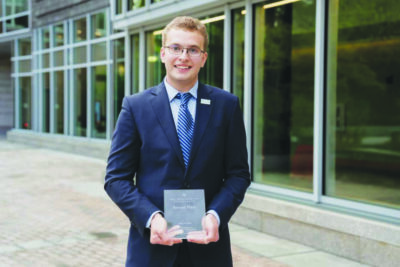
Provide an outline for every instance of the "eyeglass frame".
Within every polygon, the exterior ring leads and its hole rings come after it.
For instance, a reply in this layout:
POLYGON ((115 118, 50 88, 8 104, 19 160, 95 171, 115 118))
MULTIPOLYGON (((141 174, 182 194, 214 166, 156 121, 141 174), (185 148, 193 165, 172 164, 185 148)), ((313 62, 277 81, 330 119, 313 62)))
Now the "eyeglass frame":
POLYGON ((200 55, 205 53, 207 52, 203 50, 196 46, 192 47, 182 47, 179 45, 171 45, 169 46, 163 46, 163 48, 167 48, 169 53, 175 55, 179 56, 182 55, 184 50, 186 50, 187 55, 191 57, 200 57, 200 55), (200 51, 201 52, 197 55, 193 55, 189 53, 189 49, 191 49, 192 48, 199 49, 200 51), (181 52, 176 53, 172 52, 171 49, 171 48, 176 47, 181 48, 180 51, 181 52))

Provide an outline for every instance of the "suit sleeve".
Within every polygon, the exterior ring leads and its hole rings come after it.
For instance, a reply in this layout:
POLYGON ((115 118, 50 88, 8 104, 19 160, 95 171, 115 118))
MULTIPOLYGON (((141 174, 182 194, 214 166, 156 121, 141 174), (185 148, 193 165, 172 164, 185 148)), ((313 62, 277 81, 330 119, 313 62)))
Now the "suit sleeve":
POLYGON ((129 105, 129 102, 125 96, 122 105, 122 109, 119 116, 113 136, 107 165, 104 188, 109 196, 124 213, 128 217, 130 221, 139 231, 143 235, 147 221, 153 212, 160 210, 144 195, 143 195, 135 185, 134 179, 140 159, 140 153, 141 141, 132 111, 129 105))
POLYGON ((225 227, 228 223, 230 219, 244 199, 245 193, 250 183, 250 177, 248 161, 248 155, 246 145, 246 135, 244 126, 243 117, 237 97, 235 103, 233 106, 233 111, 228 124, 228 130, 225 142, 225 157, 224 161, 225 167, 225 179, 221 189, 217 195, 213 199, 208 208, 216 211, 220 218, 220 227, 225 227))

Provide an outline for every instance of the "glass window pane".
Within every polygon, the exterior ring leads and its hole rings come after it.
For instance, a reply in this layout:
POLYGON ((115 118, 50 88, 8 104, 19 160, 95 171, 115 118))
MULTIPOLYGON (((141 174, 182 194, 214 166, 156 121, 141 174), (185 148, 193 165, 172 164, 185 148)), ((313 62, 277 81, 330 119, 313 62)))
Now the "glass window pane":
POLYGON ((31 60, 29 59, 25 60, 20 60, 18 64, 19 70, 19 72, 31 72, 31 60))
POLYGON ((18 17, 6 20, 6 31, 9 32, 27 28, 29 27, 29 23, 28 16, 20 16, 22 17, 18 17))
POLYGON ((65 133, 64 132, 64 71, 59 71, 54 73, 54 120, 55 132, 61 134, 65 133))
POLYGON ((245 15, 243 8, 239 8, 232 11, 232 42, 231 65, 232 69, 231 74, 231 91, 239 98, 242 108, 243 106, 244 79, 244 31, 245 15))
POLYGON ((139 34, 134 34, 131 39, 132 51, 131 56, 132 54, 131 69, 132 73, 131 74, 131 87, 132 85, 131 93, 133 94, 138 92, 139 90, 139 65, 140 61, 139 56, 139 34))
POLYGON ((106 36, 106 30, 105 17, 105 13, 100 13, 91 16, 92 30, 91 37, 92 39, 104 37, 106 36))
POLYGON ((124 0, 116 0, 115 3, 115 10, 116 14, 121 14, 122 12, 122 1, 124 0))
POLYGON ((91 136, 98 138, 106 138, 106 107, 107 83, 106 66, 97 66, 92 68, 92 87, 93 97, 92 108, 93 112, 92 127, 92 132, 91 136))
POLYGON ((399 19, 400 1, 380 1, 376 0, 364 1, 362 5, 357 1, 345 0, 339 1, 330 1, 329 10, 328 48, 327 85, 327 113, 326 174, 325 193, 329 196, 354 200, 396 208, 400 208, 400 119, 398 115, 400 108, 400 81, 399 77, 400 69, 400 44, 399 19))
POLYGON ((32 129, 32 123, 31 125, 32 117, 32 94, 31 81, 31 77, 20 77, 19 80, 20 99, 19 106, 20 110, 19 111, 20 115, 19 119, 20 125, 18 125, 19 128, 24 129, 32 129))
POLYGON ((125 67, 125 60, 124 55, 125 57, 124 46, 124 39, 119 39, 114 41, 114 88, 114 111, 113 109, 114 117, 114 124, 115 124, 119 115, 121 109, 122 103, 123 98, 125 94, 125 67))
POLYGON ((253 130, 254 138, 254 182, 312 192, 313 148, 314 67, 315 21, 315 1, 302 1, 271 8, 265 2, 255 5, 254 14, 254 60, 253 71, 254 93, 254 126, 253 130))
POLYGON ((23 12, 28 10, 28 0, 5 0, 6 10, 6 14, 7 16, 12 15, 23 12))
POLYGON ((50 32, 48 28, 44 28, 46 29, 42 29, 42 49, 46 49, 50 48, 50 32))
POLYGON ((146 86, 147 88, 155 85, 159 84, 166 75, 165 68, 161 61, 160 57, 161 41, 162 36, 161 35, 161 29, 155 31, 151 31, 146 33, 146 86))
POLYGON ((75 114, 74 123, 74 136, 86 136, 87 122, 87 72, 86 68, 81 68, 74 71, 74 90, 75 88, 74 97, 74 116, 75 114))
POLYGON ((82 18, 75 21, 74 22, 74 42, 78 42, 87 40, 86 35, 86 18, 82 18))
POLYGON ((64 44, 64 28, 63 24, 59 24, 59 25, 54 26, 54 44, 56 47, 59 46, 63 46, 64 44))
POLYGON ((100 42, 102 43, 97 43, 92 45, 91 54, 92 61, 97 61, 106 60, 107 56, 106 46, 106 42, 100 42))
POLYGON ((207 51, 208 55, 207 61, 204 67, 200 70, 199 75, 199 81, 207 84, 221 88, 223 87, 223 68, 224 33, 224 16, 221 14, 213 16, 204 18, 202 20, 205 25, 206 26, 209 38, 209 43, 207 51))
POLYGON ((42 55, 42 68, 49 68, 50 66, 50 62, 49 53, 45 53, 43 54, 42 55))
POLYGON ((42 94, 43 92, 43 105, 42 128, 43 132, 50 132, 50 73, 44 73, 42 77, 43 89, 42 94))
POLYGON ((127 0, 128 2, 128 10, 132 10, 142 7, 144 7, 145 4, 145 0, 127 0))
POLYGON ((54 61, 54 66, 56 67, 65 65, 64 64, 64 51, 60 50, 62 51, 55 51, 53 55, 54 61))
POLYGON ((85 63, 86 61, 86 46, 81 46, 79 47, 75 47, 73 50, 73 63, 76 64, 85 63))
POLYGON ((31 39, 29 38, 23 38, 18 40, 18 55, 20 56, 31 55, 31 39))

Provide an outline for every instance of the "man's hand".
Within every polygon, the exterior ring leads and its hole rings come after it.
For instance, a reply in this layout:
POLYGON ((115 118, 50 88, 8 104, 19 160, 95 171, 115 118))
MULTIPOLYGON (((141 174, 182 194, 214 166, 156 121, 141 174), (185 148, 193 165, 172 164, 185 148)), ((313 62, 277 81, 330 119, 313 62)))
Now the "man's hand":
POLYGON ((182 233, 183 232, 180 228, 179 226, 175 226, 169 229, 167 229, 167 222, 164 218, 160 213, 158 213, 152 218, 150 226, 151 233, 150 238, 150 243, 153 244, 166 245, 171 246, 178 243, 182 243, 182 239, 176 238, 174 237, 177 235, 182 233))
POLYGON ((188 233, 187 238, 188 242, 191 242, 199 244, 208 244, 211 242, 217 242, 219 239, 218 222, 214 215, 210 214, 207 214, 204 218, 203 216, 202 223, 203 231, 199 231, 193 232, 188 233))

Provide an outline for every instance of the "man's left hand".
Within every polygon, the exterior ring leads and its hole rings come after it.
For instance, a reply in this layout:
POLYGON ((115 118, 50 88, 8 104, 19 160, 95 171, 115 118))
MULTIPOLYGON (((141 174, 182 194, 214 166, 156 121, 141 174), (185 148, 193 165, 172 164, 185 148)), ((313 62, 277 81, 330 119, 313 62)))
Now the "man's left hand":
POLYGON ((188 233, 187 237, 187 241, 190 242, 200 244, 208 244, 211 242, 217 242, 219 239, 218 222, 214 215, 210 214, 207 214, 202 220, 202 224, 203 230, 201 231, 197 231, 188 233))

